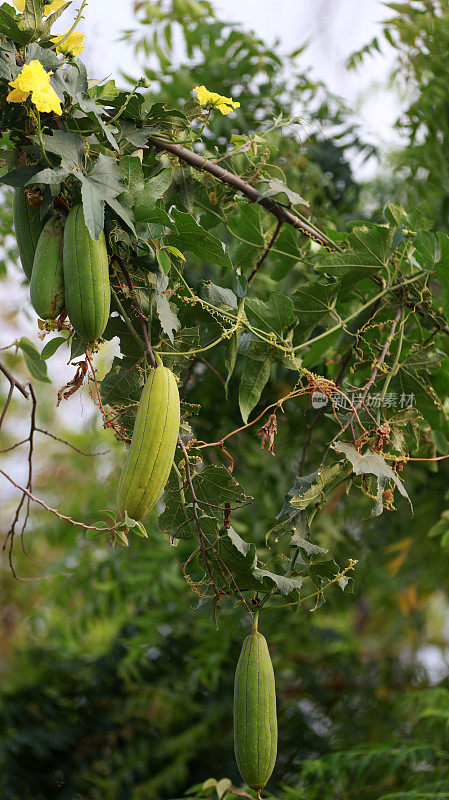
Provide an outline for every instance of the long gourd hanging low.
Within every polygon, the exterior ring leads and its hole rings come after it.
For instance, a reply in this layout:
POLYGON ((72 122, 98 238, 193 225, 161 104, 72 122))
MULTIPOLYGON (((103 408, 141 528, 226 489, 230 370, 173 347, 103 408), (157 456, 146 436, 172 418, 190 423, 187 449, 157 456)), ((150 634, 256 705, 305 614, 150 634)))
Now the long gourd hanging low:
POLYGON ((143 390, 139 404, 131 443, 118 487, 118 508, 120 517, 124 519, 125 511, 130 518, 140 521, 154 506, 161 495, 168 479, 172 466, 179 432, 180 418, 180 401, 176 380, 172 372, 160 364, 151 371, 143 390))
POLYGON ((265 637, 258 630, 258 614, 256 614, 252 631, 244 640, 235 675, 234 692, 234 742, 237 764, 242 777, 248 786, 256 791, 258 797, 272 774, 277 756, 277 721, 274 671, 265 637))

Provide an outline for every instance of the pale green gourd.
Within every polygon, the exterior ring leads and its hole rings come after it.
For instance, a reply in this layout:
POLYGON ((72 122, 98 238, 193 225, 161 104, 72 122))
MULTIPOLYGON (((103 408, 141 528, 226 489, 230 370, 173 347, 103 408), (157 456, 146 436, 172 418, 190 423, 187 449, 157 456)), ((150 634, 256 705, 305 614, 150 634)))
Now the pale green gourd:
POLYGON ((108 322, 110 309, 110 289, 108 259, 105 237, 103 231, 98 240, 92 239, 85 223, 82 204, 73 207, 67 218, 64 235, 63 262, 65 293, 65 307, 71 323, 75 331, 81 338, 90 342, 102 336, 108 322))
POLYGON ((168 479, 172 466, 179 432, 180 418, 180 402, 176 379, 170 370, 161 365, 151 371, 143 390, 139 404, 131 443, 118 487, 118 506, 120 518, 124 518, 125 511, 130 518, 140 521, 154 506, 161 495, 168 479))
POLYGON ((265 637, 257 629, 257 615, 252 632, 244 641, 235 674, 234 693, 234 742, 237 764, 242 777, 248 786, 258 792, 265 786, 273 771, 277 753, 277 722, 274 672, 265 637))
POLYGON ((13 223, 22 267, 27 278, 31 280, 35 252, 39 238, 43 228, 43 223, 40 219, 40 211, 39 207, 34 207, 29 204, 24 187, 15 187, 13 195, 13 223))
POLYGON ((46 223, 39 238, 35 254, 30 287, 30 299, 35 310, 41 319, 45 320, 56 319, 64 308, 63 248, 64 229, 58 217, 53 216, 46 223))

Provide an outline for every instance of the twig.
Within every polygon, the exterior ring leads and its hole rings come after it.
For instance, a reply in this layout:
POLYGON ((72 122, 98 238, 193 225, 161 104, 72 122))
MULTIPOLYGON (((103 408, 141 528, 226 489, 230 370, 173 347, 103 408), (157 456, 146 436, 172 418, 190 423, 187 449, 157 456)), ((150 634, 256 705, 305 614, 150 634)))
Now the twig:
MULTIPOLYGON (((313 430, 324 412, 326 406, 322 406, 317 412, 309 426, 307 436, 303 446, 298 468, 298 476, 302 476, 306 454, 308 448, 311 442, 313 430)), ((335 385, 338 386, 340 381, 353 354, 353 350, 350 350, 342 362, 341 367, 335 381, 335 385)))
POLYGON ((329 444, 322 461, 321 465, 323 464, 331 447, 348 427, 351 425, 357 412, 364 403, 369 391, 375 380, 379 369, 384 361, 394 336, 397 325, 401 318, 402 312, 402 306, 398 306, 396 315, 391 327, 389 335, 384 345, 381 353, 375 365, 370 378, 366 385, 361 398, 356 402, 354 410, 345 424, 329 444))
MULTIPOLYGON (((79 448, 67 441, 55 435, 44 429, 37 427, 36 426, 35 431, 43 434, 59 442, 64 444, 78 453, 87 457, 92 457, 97 456, 104 455, 110 452, 109 450, 94 452, 93 453, 85 451, 79 448)), ((19 443, 17 444, 23 444, 25 440, 19 443)), ((0 452, 6 452, 5 450, 0 452)))
MULTIPOLYGON (((5 550, 8 546, 8 559, 10 568, 14 577, 16 577, 12 560, 12 556, 17 524, 19 520, 21 511, 27 495, 27 491, 31 491, 32 487, 32 461, 34 440, 36 408, 37 402, 32 385, 28 384, 32 400, 32 407, 30 421, 30 430, 27 438, 25 441, 29 443, 28 462, 28 473, 26 489, 22 494, 15 511, 12 521, 5 538, 2 549, 5 550)), ((28 498, 26 511, 24 521, 22 525, 21 534, 22 549, 26 552, 24 546, 24 535, 29 516, 29 498, 28 498)))
POLYGON ((202 449, 215 446, 222 447, 224 442, 231 437, 249 428, 254 425, 269 411, 273 408, 282 408, 283 403, 290 399, 292 399, 303 393, 300 391, 293 390, 274 403, 269 405, 256 417, 250 422, 232 431, 221 438, 220 440, 209 443, 203 442, 192 442, 192 446, 194 445, 196 449, 202 449))
POLYGON ((275 243, 280 233, 283 224, 283 220, 278 220, 276 228, 269 242, 261 256, 254 267, 248 278, 248 284, 250 284, 275 243))
POLYGON ((29 393, 25 385, 18 381, 1 361, 0 363, 0 370, 5 376, 13 387, 17 388, 27 400, 29 396, 29 393))
POLYGON ((77 527, 80 527, 87 530, 96 530, 102 532, 107 532, 112 531, 118 526, 116 525, 109 527, 103 527, 85 524, 75 520, 69 516, 63 514, 48 505, 43 501, 35 496, 27 489, 18 483, 6 472, 0 467, 0 472, 8 481, 32 500, 43 507, 44 509, 53 514, 60 520, 64 520, 77 527))
MULTIPOLYGON (((187 450, 181 438, 182 437, 178 437, 178 444, 183 454, 186 472, 186 479, 192 499, 192 510, 199 536, 199 548, 204 559, 206 566, 210 582, 217 594, 219 593, 212 576, 204 542, 205 540, 211 548, 213 547, 210 541, 202 530, 198 514, 198 506, 199 502, 196 496, 191 474, 190 461, 187 450)), ((217 555, 219 562, 229 575, 244 605, 249 613, 253 614, 246 600, 240 590, 231 571, 221 557, 217 555)))
POLYGON ((130 291, 131 302, 134 307, 135 308, 141 322, 142 330, 146 348, 151 363, 154 368, 157 364, 151 345, 148 332, 148 320, 146 319, 136 295, 135 288, 130 274, 124 263, 123 259, 115 255, 115 259, 119 265, 130 291))
POLYGON ((204 545, 204 536, 198 514, 198 502, 193 485, 190 466, 190 460, 185 446, 180 436, 178 438, 178 444, 183 454, 185 464, 187 485, 188 485, 192 499, 192 509, 193 515, 199 536, 199 544, 201 552, 205 562, 210 582, 216 591, 216 589, 209 563, 204 545))
POLYGON ((226 385, 225 381, 220 373, 209 361, 204 358, 200 357, 199 360, 201 362, 211 371, 216 375, 224 387, 226 386, 226 385))
MULTIPOLYGON (((325 405, 322 408, 318 410, 309 427, 307 437, 303 447, 298 469, 298 475, 301 476, 303 471, 306 453, 312 438, 312 432, 325 410, 325 405)), ((339 386, 340 382, 353 355, 354 349, 353 347, 348 353, 343 360, 337 376, 334 382, 336 386, 339 386)), ((355 332, 356 346, 358 342, 360 334, 373 319, 376 314, 381 302, 381 297, 376 302, 372 309, 369 317, 362 327, 355 332)), ((385 288, 385 282, 382 278, 384 286, 385 288)))
POLYGON ((281 223, 285 222, 298 230, 303 234, 327 249, 336 250, 340 249, 332 240, 309 224, 302 221, 293 213, 272 198, 260 194, 258 190, 242 179, 209 160, 205 157, 171 141, 150 136, 146 142, 159 150, 170 152, 194 168, 210 173, 224 183, 239 191, 252 202, 259 204, 276 217, 281 223))

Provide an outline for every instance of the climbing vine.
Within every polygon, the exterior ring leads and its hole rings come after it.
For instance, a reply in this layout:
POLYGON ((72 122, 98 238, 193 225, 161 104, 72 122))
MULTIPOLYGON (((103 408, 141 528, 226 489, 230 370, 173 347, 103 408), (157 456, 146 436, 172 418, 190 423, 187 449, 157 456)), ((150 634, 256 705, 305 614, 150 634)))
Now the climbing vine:
POLYGON ((192 551, 183 565, 184 576, 201 603, 210 602, 215 622, 225 599, 252 612, 282 606, 315 609, 324 602, 331 587, 348 588, 354 576, 355 559, 337 565, 332 553, 315 543, 313 529, 320 514, 344 492, 366 495, 373 515, 394 511, 400 503, 414 503, 407 491, 407 466, 410 461, 435 462, 445 457, 446 402, 449 390, 441 369, 446 359, 449 304, 449 238, 418 210, 387 204, 383 221, 353 221, 342 231, 320 222, 298 186, 291 186, 276 159, 278 140, 301 129, 301 119, 281 116, 251 132, 240 129, 244 101, 215 94, 212 87, 192 86, 190 96, 174 109, 154 99, 148 78, 141 78, 128 90, 89 78, 80 56, 84 43, 76 28, 86 5, 82 2, 67 33, 55 34, 53 26, 70 3, 29 0, 0 7, 1 183, 24 196, 35 223, 41 226, 55 213, 63 223, 78 205, 92 243, 104 242, 111 294, 110 309, 104 329, 91 340, 80 335, 65 305, 54 319, 38 319, 41 350, 23 336, 9 346, 22 351, 31 378, 20 382, 2 360, 0 370, 9 387, 0 423, 7 427, 11 398, 16 392, 30 411, 29 436, 8 449, 28 446, 28 477, 24 486, 2 467, 0 475, 19 491, 19 501, 4 542, 14 575, 14 542, 26 532, 31 502, 93 535, 129 546, 134 535, 148 536, 143 522, 118 515, 112 490, 110 511, 95 526, 69 517, 34 494, 32 482, 36 435, 55 436, 39 426, 37 382, 48 381, 46 362, 61 348, 68 349, 75 374, 66 386, 58 387, 58 406, 86 383, 106 429, 123 443, 124 461, 144 383, 160 361, 175 374, 181 399, 181 427, 172 470, 157 510, 159 531, 172 543, 189 539, 192 551), (261 491, 266 460, 273 457, 292 488, 278 498, 279 515, 272 522, 263 546, 240 534, 239 517, 259 501, 245 489, 244 441, 260 437, 261 491), (286 417, 297 414, 307 400, 311 408, 310 421, 298 423, 296 463, 284 459, 278 437, 286 417), (95 361, 104 343, 115 338, 120 346, 107 375, 100 382, 95 361), (216 114, 232 121, 233 134, 213 139, 210 121, 216 114), (241 418, 237 427, 226 427, 225 406, 236 395, 241 418), (283 394, 273 396, 270 374, 282 373, 283 394), (221 400, 212 404, 208 392, 209 381, 220 382, 221 400), (319 424, 326 425, 327 440, 311 453, 319 424), (201 375, 201 390, 190 397, 192 375, 201 375))

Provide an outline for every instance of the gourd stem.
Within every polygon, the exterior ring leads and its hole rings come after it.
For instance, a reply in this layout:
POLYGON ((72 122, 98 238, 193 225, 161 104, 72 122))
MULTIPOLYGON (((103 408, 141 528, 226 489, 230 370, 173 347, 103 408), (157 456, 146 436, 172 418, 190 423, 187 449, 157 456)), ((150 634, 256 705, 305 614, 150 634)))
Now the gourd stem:
POLYGON ((258 631, 258 625, 259 611, 257 611, 254 613, 253 622, 253 630, 252 628, 253 633, 257 633, 258 631))

